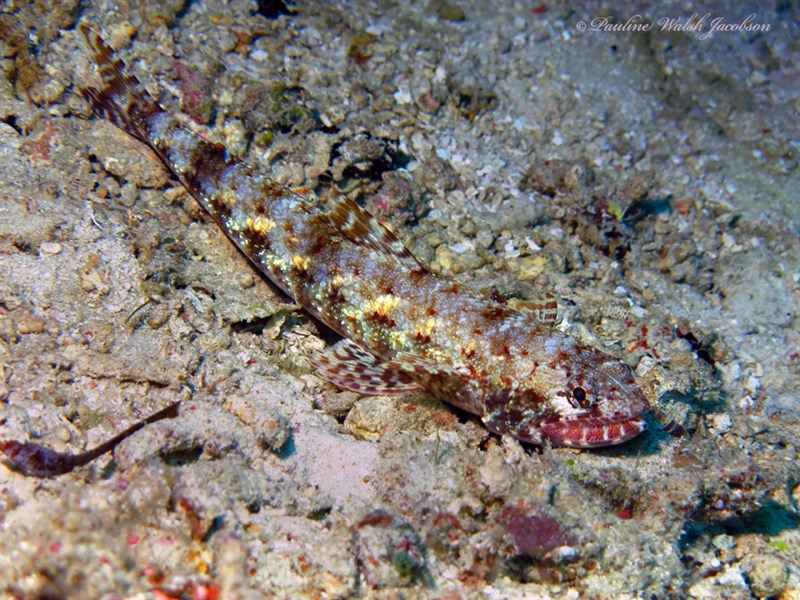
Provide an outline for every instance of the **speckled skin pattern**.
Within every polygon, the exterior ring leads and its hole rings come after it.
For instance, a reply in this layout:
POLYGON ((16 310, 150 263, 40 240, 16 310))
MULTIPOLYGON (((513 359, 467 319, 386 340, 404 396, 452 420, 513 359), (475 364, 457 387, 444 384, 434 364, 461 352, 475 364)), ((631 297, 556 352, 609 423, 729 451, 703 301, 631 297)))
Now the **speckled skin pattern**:
POLYGON ((376 394, 427 391, 471 413, 479 415, 489 430, 533 443, 580 447, 609 446, 629 440, 647 428, 641 416, 649 407, 628 366, 609 355, 567 337, 541 321, 430 272, 392 234, 356 204, 343 196, 325 203, 308 199, 274 182, 245 163, 230 157, 224 145, 209 142, 187 130, 151 97, 95 33, 83 28, 105 88, 82 90, 97 115, 102 116, 150 146, 243 253, 276 284, 313 315, 345 338, 313 361, 321 376, 347 389, 376 394))

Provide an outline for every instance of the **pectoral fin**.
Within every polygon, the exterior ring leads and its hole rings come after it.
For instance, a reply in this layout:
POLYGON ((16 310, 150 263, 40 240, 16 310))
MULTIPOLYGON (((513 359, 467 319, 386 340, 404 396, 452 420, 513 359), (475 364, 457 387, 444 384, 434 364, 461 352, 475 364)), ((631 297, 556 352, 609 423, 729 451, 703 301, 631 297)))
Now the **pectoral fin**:
POLYGON ((396 363, 386 363, 346 338, 321 352, 313 354, 310 361, 318 370, 319 376, 340 388, 363 394, 376 395, 396 395, 425 392, 424 388, 419 385, 405 372, 398 369, 396 363))

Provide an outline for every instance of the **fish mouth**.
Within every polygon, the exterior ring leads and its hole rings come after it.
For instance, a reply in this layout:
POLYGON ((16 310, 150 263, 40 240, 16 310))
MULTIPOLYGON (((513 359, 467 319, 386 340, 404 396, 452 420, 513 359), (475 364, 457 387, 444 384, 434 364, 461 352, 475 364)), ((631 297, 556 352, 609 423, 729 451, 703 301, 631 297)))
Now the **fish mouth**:
POLYGON ((594 417, 569 420, 562 420, 545 423, 539 426, 539 431, 545 439, 558 446, 582 448, 593 448, 611 446, 623 443, 635 437, 647 429, 647 422, 642 418, 638 417, 626 419, 594 417))

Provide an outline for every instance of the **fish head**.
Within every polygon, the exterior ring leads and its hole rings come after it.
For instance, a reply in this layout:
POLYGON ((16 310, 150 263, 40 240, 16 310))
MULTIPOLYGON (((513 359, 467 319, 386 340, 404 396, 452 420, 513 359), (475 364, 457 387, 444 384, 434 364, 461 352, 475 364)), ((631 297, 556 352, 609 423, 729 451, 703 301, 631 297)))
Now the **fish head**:
POLYGON ((486 399, 484 420, 490 429, 503 433, 509 433, 520 440, 538 444, 550 443, 555 446, 585 448, 610 446, 626 442, 646 430, 647 424, 642 415, 651 407, 634 378, 631 368, 620 360, 594 348, 580 344, 568 337, 556 338, 557 344, 551 344, 548 360, 533 366, 530 373, 514 387, 499 390, 486 399))

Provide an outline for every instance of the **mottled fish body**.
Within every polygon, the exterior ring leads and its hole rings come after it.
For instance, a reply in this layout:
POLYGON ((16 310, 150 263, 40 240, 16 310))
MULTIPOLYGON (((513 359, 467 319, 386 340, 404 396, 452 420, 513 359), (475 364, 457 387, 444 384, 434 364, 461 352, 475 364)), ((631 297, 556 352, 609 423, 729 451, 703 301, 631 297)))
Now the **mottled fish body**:
POLYGON ((94 54, 104 87, 81 90, 95 112, 148 145, 254 265, 310 313, 344 337, 341 341, 312 359, 321 377, 340 387, 366 394, 400 394, 426 391, 482 418, 489 430, 533 443, 580 447, 608 446, 629 440, 647 428, 642 415, 649 407, 628 366, 608 354, 580 343, 551 327, 556 305, 549 303, 538 307, 538 319, 428 271, 397 238, 349 198, 341 197, 325 202, 311 200, 284 187, 247 164, 230 156, 222 144, 210 142, 186 129, 175 117, 163 109, 96 34, 85 27, 81 28, 94 54))

